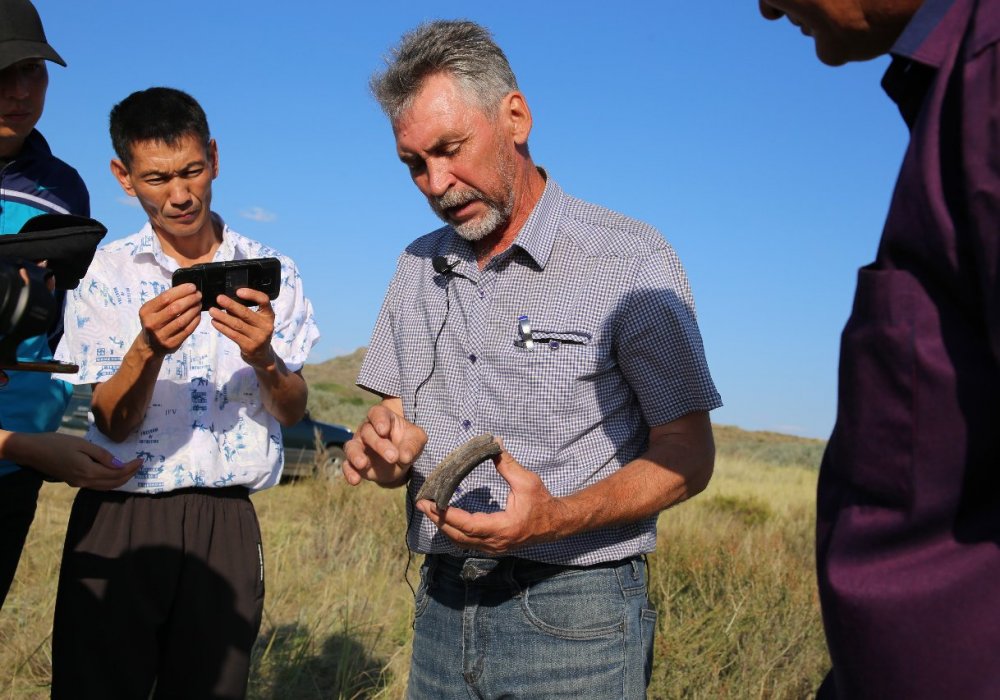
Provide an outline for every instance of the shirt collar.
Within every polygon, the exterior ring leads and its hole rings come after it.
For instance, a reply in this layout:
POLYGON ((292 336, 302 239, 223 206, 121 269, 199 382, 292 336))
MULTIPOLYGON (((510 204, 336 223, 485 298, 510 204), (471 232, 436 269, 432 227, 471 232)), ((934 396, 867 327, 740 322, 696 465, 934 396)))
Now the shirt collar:
POLYGON ((46 140, 37 129, 33 129, 29 134, 24 143, 20 154, 14 158, 15 160, 19 158, 23 159, 27 157, 51 156, 51 150, 46 140))
MULTIPOLYGON (((501 260, 508 256, 513 248, 517 248, 524 251, 540 269, 544 268, 550 256, 559 227, 559 215, 564 195, 563 191, 546 172, 543 168, 539 167, 539 171, 545 179, 546 183, 543 192, 510 248, 497 256, 493 260, 501 260)), ((470 272, 476 265, 476 257, 472 245, 450 229, 450 235, 445 237, 437 254, 450 258, 457 257, 463 267, 468 265, 470 272)))
POLYGON ((549 177, 543 168, 538 168, 546 182, 542 195, 539 199, 515 240, 512 247, 516 246, 528 254, 540 269, 544 269, 550 256, 559 227, 559 215, 563 198, 563 191, 553 179, 549 177))
POLYGON ((892 55, 916 61, 932 67, 939 67, 944 61, 951 37, 942 35, 948 32, 935 32, 957 0, 925 0, 918 9, 904 29, 890 51, 892 55))
POLYGON ((26 138, 19 152, 15 155, 6 159, 9 163, 16 163, 18 168, 23 169, 29 162, 51 157, 51 150, 46 140, 37 129, 33 129, 26 138))
POLYGON ((893 60, 882 79, 883 90, 895 102, 908 126, 913 127, 933 77, 947 59, 956 39, 956 32, 962 32, 963 12, 956 11, 967 4, 969 0, 924 0, 890 50, 893 60))
MULTIPOLYGON (((139 233, 139 239, 132 251, 133 259, 142 256, 148 261, 156 263, 168 273, 172 273, 180 267, 177 261, 166 254, 163 250, 161 244, 148 220, 139 233)), ((221 217, 213 212, 212 216, 222 225, 222 241, 213 258, 213 262, 222 261, 236 260, 239 247, 237 237, 221 217)))

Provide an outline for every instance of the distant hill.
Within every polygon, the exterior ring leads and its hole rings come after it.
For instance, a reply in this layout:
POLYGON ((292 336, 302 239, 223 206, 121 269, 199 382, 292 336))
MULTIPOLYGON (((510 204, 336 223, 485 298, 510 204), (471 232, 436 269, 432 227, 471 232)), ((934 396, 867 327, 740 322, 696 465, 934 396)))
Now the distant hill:
POLYGON ((314 418, 345 425, 353 430, 363 421, 370 406, 378 402, 377 396, 354 386, 366 349, 362 347, 350 354, 336 357, 321 363, 304 365, 303 375, 309 386, 309 409, 314 418))
POLYGON ((732 459, 756 461, 781 466, 801 466, 818 469, 827 441, 811 438, 807 438, 766 431, 749 431, 733 426, 713 424, 713 430, 716 442, 717 454, 732 459))
POLYGON ((349 387, 362 394, 369 394, 353 385, 355 381, 366 352, 366 348, 361 347, 349 354, 336 357, 318 364, 309 364, 305 365, 303 373, 311 387, 324 388, 319 385, 332 384, 349 387))
MULTIPOLYGON (((378 398, 354 385, 366 350, 362 347, 347 355, 339 356, 318 364, 307 364, 302 372, 310 387, 309 404, 311 413, 318 419, 343 424, 353 429, 362 422, 369 408, 377 402, 378 398)), ((798 465, 814 468, 818 467, 826 441, 764 431, 747 431, 734 426, 713 425, 718 454, 728 458, 763 462, 784 466, 798 465)))

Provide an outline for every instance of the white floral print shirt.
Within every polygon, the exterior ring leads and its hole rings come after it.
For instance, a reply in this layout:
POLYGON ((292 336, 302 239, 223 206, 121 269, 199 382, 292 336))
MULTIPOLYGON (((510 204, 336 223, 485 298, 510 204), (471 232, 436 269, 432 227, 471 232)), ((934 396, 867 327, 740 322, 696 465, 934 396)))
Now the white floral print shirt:
MULTIPOLYGON (((177 351, 164 358, 147 412, 141 424, 121 443, 115 443, 95 428, 92 413, 87 439, 108 449, 123 462, 141 456, 145 465, 119 491, 154 494, 187 487, 219 487, 242 485, 257 491, 278 483, 283 463, 281 432, 277 420, 264 409, 255 372, 241 359, 238 345, 214 329, 205 311, 198 327, 177 351)), ((65 333, 56 352, 56 359, 80 365, 78 374, 61 376, 72 384, 97 384, 113 376, 140 330, 139 307, 169 288, 178 263, 164 253, 149 223, 140 232, 100 248, 79 287, 68 294, 64 318, 65 333)), ((241 236, 223 224, 223 240, 214 258, 215 262, 275 256, 282 264, 280 295, 271 303, 276 317, 272 346, 291 371, 300 370, 319 335, 310 301, 304 296, 299 272, 291 259, 262 244, 241 236)))

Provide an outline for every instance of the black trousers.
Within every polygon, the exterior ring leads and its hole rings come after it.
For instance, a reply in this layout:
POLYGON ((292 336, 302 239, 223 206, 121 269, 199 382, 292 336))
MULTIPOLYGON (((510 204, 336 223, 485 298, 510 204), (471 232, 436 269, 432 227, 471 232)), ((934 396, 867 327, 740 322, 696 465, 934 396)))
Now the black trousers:
POLYGON ((53 633, 53 698, 142 699, 153 698, 241 698, 246 695, 251 648, 257 636, 263 608, 264 574, 260 534, 257 518, 245 487, 217 489, 187 489, 156 495, 81 490, 75 500, 69 521, 58 588, 53 633))
POLYGON ((22 469, 0 478, 0 608, 1 610, 13 580, 29 529, 34 517, 38 495, 42 481, 41 477, 32 470, 22 469))

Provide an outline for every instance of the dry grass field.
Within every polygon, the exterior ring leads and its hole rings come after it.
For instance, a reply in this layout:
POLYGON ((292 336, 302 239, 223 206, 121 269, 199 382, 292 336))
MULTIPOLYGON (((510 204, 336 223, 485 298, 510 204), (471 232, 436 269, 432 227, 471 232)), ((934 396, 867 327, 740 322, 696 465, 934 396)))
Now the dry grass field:
MULTIPOLYGON (((813 502, 821 442, 717 426, 719 453, 715 477, 704 494, 660 516, 660 544, 651 558, 651 593, 659 612, 651 698, 810 698, 828 665, 819 618, 812 561, 813 502)), ((289 483, 253 496, 264 533, 267 594, 263 624, 254 654, 250 693, 251 699, 400 698, 404 695, 409 653, 412 596, 404 578, 406 557, 402 492, 367 486, 354 489, 336 480, 289 483)), ((0 617, 0 698, 47 698, 50 667, 50 628, 59 555, 73 489, 47 483, 17 578, 0 617)), ((328 387, 312 393, 311 408, 318 417, 349 424, 350 412, 365 404, 334 378, 321 377, 328 387), (346 411, 333 397, 347 397, 346 411)), ((311 365, 305 374, 312 385, 327 367, 311 365)), ((412 583, 419 562, 415 557, 408 567, 412 583)))

